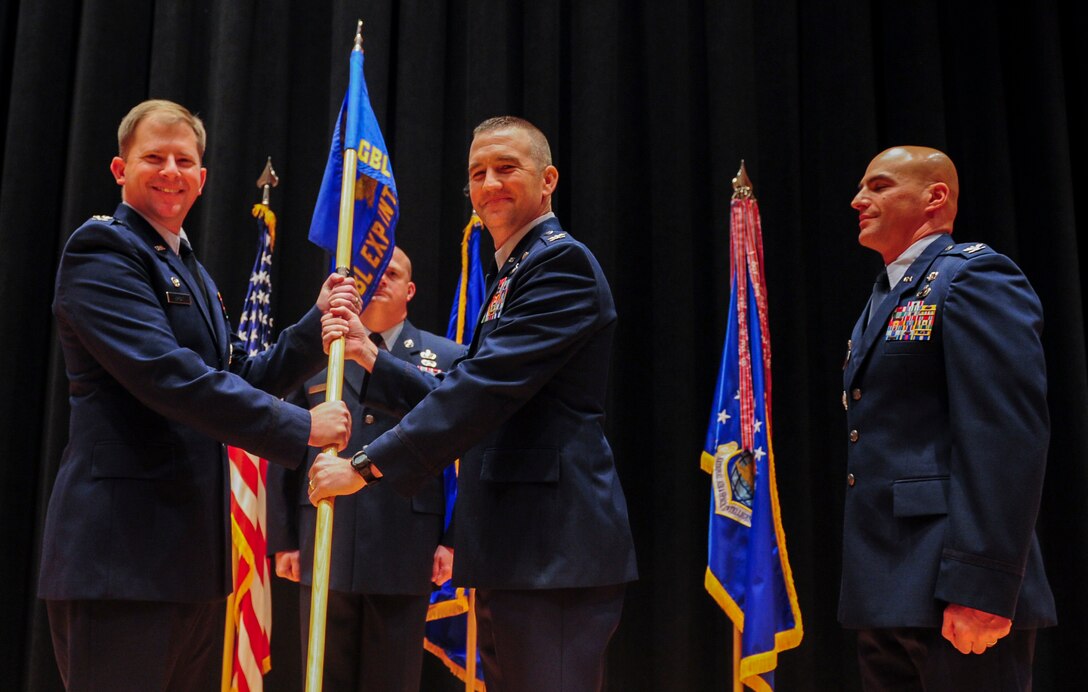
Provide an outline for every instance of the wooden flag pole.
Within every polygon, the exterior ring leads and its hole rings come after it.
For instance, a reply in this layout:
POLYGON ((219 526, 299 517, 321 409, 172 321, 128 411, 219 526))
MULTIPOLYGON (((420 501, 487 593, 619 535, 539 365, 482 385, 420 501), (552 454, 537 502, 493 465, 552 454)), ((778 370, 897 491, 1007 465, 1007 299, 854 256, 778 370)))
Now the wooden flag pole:
MULTIPOLYGON (((323 665, 334 506, 332 497, 318 502, 316 526, 305 690, 309 692, 321 692, 323 665)), ((350 276, 351 245, 354 219, 355 189, 358 138, 354 136, 356 128, 349 126, 345 130, 336 261, 336 271, 342 275, 350 276)), ((342 385, 344 368, 345 340, 341 337, 330 344, 326 386, 326 401, 340 401, 342 397, 342 385)), ((349 95, 361 88, 361 76, 351 73, 350 78, 347 119, 349 123, 357 119, 352 112, 353 104, 359 100, 349 95)), ((358 24, 353 51, 362 52, 362 20, 358 24)), ((333 445, 323 449, 324 453, 334 453, 338 451, 333 445)))

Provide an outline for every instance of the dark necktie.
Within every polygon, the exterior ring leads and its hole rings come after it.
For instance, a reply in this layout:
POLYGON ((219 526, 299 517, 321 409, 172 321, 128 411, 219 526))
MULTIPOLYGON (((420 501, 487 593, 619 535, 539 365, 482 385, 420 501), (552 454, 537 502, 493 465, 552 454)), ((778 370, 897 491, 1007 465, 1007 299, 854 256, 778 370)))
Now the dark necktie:
POLYGON ((870 302, 869 313, 866 324, 870 321, 873 315, 890 292, 889 278, 886 270, 882 270, 876 278, 874 285, 870 302))
POLYGON ((493 291, 495 280, 498 272, 498 268, 493 260, 489 266, 488 270, 485 275, 485 289, 488 295, 493 291))
POLYGON ((371 332, 369 336, 370 340, 376 345, 379 350, 386 350, 385 343, 384 339, 381 333, 377 332, 371 332))
POLYGON ((189 271, 197 286, 199 293, 199 298, 206 307, 209 305, 207 292, 194 251, 189 243, 186 239, 182 238, 179 249, 179 253, 183 262, 189 271))

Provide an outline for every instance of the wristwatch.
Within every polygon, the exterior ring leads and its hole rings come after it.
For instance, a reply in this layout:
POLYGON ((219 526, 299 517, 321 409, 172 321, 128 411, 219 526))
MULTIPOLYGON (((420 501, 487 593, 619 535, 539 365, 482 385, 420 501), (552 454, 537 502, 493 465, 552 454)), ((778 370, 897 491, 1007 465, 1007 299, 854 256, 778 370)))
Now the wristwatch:
POLYGON ((382 477, 380 473, 372 464, 372 460, 367 456, 365 447, 352 457, 350 463, 352 467, 363 479, 365 485, 369 485, 378 482, 382 477))

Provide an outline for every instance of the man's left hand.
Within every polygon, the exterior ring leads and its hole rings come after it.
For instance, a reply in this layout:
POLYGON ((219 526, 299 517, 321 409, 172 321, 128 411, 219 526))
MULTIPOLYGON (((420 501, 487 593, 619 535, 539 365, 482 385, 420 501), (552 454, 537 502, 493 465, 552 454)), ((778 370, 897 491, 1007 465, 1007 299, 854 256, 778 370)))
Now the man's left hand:
POLYGON ((453 562, 454 551, 446 546, 442 545, 438 545, 434 555, 432 569, 432 580, 434 584, 440 586, 451 578, 453 562))
POLYGON ((942 635, 959 651, 964 654, 974 653, 982 654, 1010 632, 1012 621, 1004 617, 961 605, 950 603, 945 608, 943 619, 942 635))
POLYGON ((330 311, 321 317, 323 350, 328 353, 332 343, 341 337, 345 339, 345 358, 356 362, 368 371, 372 371, 378 355, 378 349, 368 336, 358 315, 347 308, 337 305, 335 301, 330 311))
POLYGON ((351 466, 349 460, 341 458, 329 453, 321 453, 316 458, 309 472, 309 489, 308 496, 311 503, 315 506, 324 498, 355 493, 365 486, 364 480, 351 466))
POLYGON ((327 313, 334 303, 352 306, 357 313, 362 306, 354 280, 348 277, 333 273, 324 281, 315 304, 322 313, 327 313))

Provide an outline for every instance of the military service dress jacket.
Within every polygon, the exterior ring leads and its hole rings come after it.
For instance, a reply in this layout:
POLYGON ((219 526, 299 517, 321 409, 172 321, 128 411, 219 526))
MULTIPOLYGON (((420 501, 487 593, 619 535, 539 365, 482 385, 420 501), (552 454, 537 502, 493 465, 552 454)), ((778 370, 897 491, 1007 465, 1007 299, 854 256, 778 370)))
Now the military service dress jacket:
POLYGON ((886 298, 859 319, 853 331, 845 367, 843 400, 848 426, 842 580, 838 619, 847 627, 940 627, 946 603, 955 603, 1011 618, 1014 627, 1033 628, 1055 623, 1055 611, 1035 532, 1049 440, 1045 363, 1040 337, 1043 319, 1040 302, 1025 276, 1011 260, 983 245, 957 244, 944 234, 927 246, 886 298))
MULTIPOLYGON (((457 504, 453 582, 460 586, 503 589, 530 589, 602 586, 635 580, 637 571, 625 499, 603 429, 608 370, 616 313, 607 281, 591 252, 549 218, 529 231, 491 280, 468 354, 400 423, 369 446, 368 452, 388 483, 411 494, 454 459, 461 458, 457 504)), ((402 393, 405 410, 428 384, 408 368, 375 369, 374 384, 386 377, 399 379, 384 389, 402 393)))
POLYGON ((310 429, 309 413, 279 400, 323 366, 319 312, 315 307, 297 324, 282 333, 273 348, 257 357, 246 357, 239 341, 234 341, 213 280, 198 264, 205 290, 182 261, 139 213, 122 203, 112 217, 96 217, 77 229, 66 244, 57 276, 53 307, 69 383, 70 433, 47 510, 38 596, 48 599, 126 599, 198 603, 222 598, 231 591, 229 560, 229 479, 224 442, 237 445, 280 464, 298 465, 305 459, 310 429))
MULTIPOLYGON (((377 594, 430 594, 433 554, 443 535, 446 502, 442 477, 430 477, 416 495, 405 498, 390 485, 380 484, 363 492, 335 498, 328 588, 343 592, 377 594)), ((269 468, 269 552, 300 550, 301 582, 311 585, 312 581, 316 510, 309 501, 307 489, 308 470, 319 450, 311 449, 308 463, 293 472, 283 468, 269 468)), ((396 342, 380 356, 420 371, 437 374, 449 368, 464 351, 464 346, 417 328, 406 320, 396 342)), ((366 402, 370 376, 356 362, 345 362, 343 398, 352 413, 352 435, 345 454, 356 452, 393 426, 399 418, 366 402)), ((307 381, 305 389, 290 399, 309 409, 326 400, 326 372, 321 373, 307 381)))

